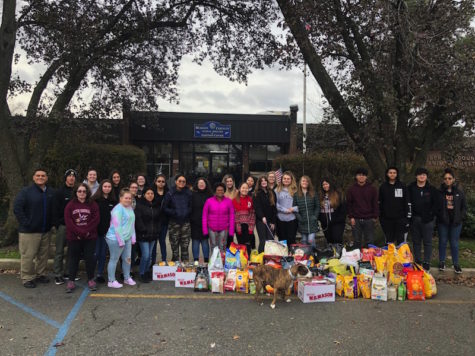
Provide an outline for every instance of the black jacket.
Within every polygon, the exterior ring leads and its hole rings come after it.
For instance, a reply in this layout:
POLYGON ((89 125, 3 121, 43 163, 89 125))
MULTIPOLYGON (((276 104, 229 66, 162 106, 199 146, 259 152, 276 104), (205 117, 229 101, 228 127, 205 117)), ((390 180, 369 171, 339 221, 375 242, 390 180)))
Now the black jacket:
POLYGON ((111 215, 111 211, 118 202, 110 198, 106 199, 103 197, 99 197, 96 201, 99 207, 100 221, 97 230, 99 236, 105 236, 110 226, 111 215))
POLYGON ((440 194, 438 190, 428 182, 426 182, 425 186, 421 188, 417 186, 417 182, 412 182, 408 187, 408 194, 411 205, 412 217, 420 217, 423 223, 428 223, 432 221, 439 213, 441 207, 441 203, 440 194))
POLYGON ((136 237, 137 241, 144 241, 149 242, 153 241, 157 239, 160 231, 160 208, 157 204, 146 201, 147 202, 142 201, 142 203, 137 205, 135 211, 135 221, 136 237))
POLYGON ((169 190, 165 197, 165 200, 163 204, 163 209, 169 218, 173 221, 180 225, 182 225, 188 222, 190 217, 191 211, 191 193, 190 189, 186 187, 181 190, 177 190, 175 186, 169 190))
POLYGON ((29 186, 22 189, 15 199, 14 204, 14 213, 19 223, 19 232, 24 233, 44 233, 49 231, 52 226, 52 203, 54 196, 54 192, 51 188, 47 187, 44 191, 35 184, 29 186))
MULTIPOLYGON (((457 225, 461 224, 466 215, 467 209, 466 201, 464 192, 455 185, 452 187, 454 208, 453 211, 453 219, 452 224, 457 225)), ((444 224, 450 224, 450 220, 448 211, 447 206, 447 201, 445 198, 447 191, 447 186, 444 184, 442 184, 440 189, 442 206, 439 212, 438 222, 444 224)))
POLYGON ((270 205, 269 193, 274 195, 274 203, 276 200, 275 193, 271 190, 264 191, 260 190, 253 198, 254 207, 256 215, 256 220, 261 222, 263 217, 266 217, 267 224, 276 224, 277 216, 277 212, 276 205, 270 205))
POLYGON ((321 222, 322 226, 327 226, 330 224, 328 223, 337 224, 345 223, 346 219, 346 203, 342 197, 343 196, 339 193, 338 193, 340 200, 339 198, 340 203, 336 209, 331 213, 330 213, 328 217, 327 214, 322 211, 321 206, 321 201, 320 204, 320 212, 318 218, 319 221, 321 222))
POLYGON ((382 184, 379 189, 379 214, 381 220, 388 219, 393 220, 400 219, 404 219, 408 217, 409 209, 409 201, 408 192, 406 186, 398 180, 393 184, 391 184, 387 181, 382 184))
POLYGON ((154 192, 154 203, 158 206, 160 207, 160 212, 161 210, 160 217, 160 221, 161 225, 168 224, 168 217, 165 213, 163 209, 163 207, 165 200, 166 195, 168 191, 169 190, 166 186, 163 195, 158 194, 158 193, 155 189, 154 192))
POLYGON ((206 191, 196 191, 192 192, 191 214, 190 218, 191 226, 191 236, 193 240, 199 240, 204 239, 202 228, 202 213, 204 205, 207 199, 208 199, 213 195, 206 191))
POLYGON ((52 205, 52 223, 57 229, 61 225, 65 225, 64 215, 64 211, 66 206, 73 197, 73 187, 69 187, 64 185, 56 191, 53 198, 52 205))

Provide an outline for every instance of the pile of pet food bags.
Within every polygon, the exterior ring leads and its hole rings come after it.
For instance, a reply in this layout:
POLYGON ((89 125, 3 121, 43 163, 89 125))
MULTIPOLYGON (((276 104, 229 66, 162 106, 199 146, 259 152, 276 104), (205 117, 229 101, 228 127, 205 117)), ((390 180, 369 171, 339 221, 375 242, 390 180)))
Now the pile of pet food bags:
POLYGON ((320 259, 320 263, 331 273, 336 274, 336 293, 344 298, 354 299, 360 297, 382 301, 393 300, 403 301, 407 299, 412 300, 423 300, 431 298, 437 294, 437 289, 434 277, 419 265, 413 262, 413 257, 408 244, 404 242, 398 246, 391 243, 383 248, 372 246, 365 248, 348 251, 343 247, 340 258, 326 258, 320 259))
POLYGON ((215 247, 207 265, 196 266, 170 262, 154 267, 154 280, 174 280, 176 287, 194 288, 197 292, 223 293, 227 292, 250 293, 273 293, 272 285, 266 286, 264 291, 257 291, 253 279, 253 270, 257 265, 265 264, 277 269, 289 269, 296 264, 305 264, 313 274, 312 279, 296 279, 288 293, 295 292, 303 302, 334 301, 335 294, 349 299, 362 298, 385 301, 390 300, 424 300, 437 294, 436 284, 432 275, 413 262, 413 257, 407 242, 397 246, 390 244, 382 248, 370 245, 368 248, 348 250, 340 244, 330 244, 322 249, 314 249, 311 245, 294 244, 289 247, 285 241, 271 241, 266 241, 264 252, 260 253, 254 249, 249 256, 245 245, 232 243, 225 253, 221 253, 218 247, 215 247), (327 292, 333 288, 333 297, 327 292))

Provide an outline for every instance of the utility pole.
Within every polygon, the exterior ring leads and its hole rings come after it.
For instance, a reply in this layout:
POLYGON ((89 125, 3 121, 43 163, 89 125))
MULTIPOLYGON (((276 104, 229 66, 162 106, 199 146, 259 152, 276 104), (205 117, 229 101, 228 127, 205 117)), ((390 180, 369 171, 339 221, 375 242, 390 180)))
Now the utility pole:
POLYGON ((302 137, 303 141, 302 145, 303 149, 303 153, 305 156, 306 152, 306 140, 307 136, 306 123, 306 87, 307 67, 305 62, 304 65, 304 69, 303 88, 303 135, 302 137))

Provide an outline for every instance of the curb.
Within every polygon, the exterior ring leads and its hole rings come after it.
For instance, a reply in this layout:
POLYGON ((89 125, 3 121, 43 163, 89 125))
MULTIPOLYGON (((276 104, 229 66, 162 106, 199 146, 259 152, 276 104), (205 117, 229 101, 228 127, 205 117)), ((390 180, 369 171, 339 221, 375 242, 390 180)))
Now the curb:
MULTIPOLYGON (((475 268, 464 268, 462 274, 460 275, 455 274, 454 270, 450 267, 446 268, 444 272, 439 271, 439 269, 435 267, 431 267, 431 273, 434 278, 445 276, 443 277, 455 277, 460 276, 471 277, 475 277, 475 268)), ((15 270, 20 271, 20 259, 0 259, 0 270, 15 270)), ((47 265, 48 270, 53 270, 54 259, 49 259, 47 265)), ((82 260, 80 264, 80 269, 83 270, 86 268, 82 260)))

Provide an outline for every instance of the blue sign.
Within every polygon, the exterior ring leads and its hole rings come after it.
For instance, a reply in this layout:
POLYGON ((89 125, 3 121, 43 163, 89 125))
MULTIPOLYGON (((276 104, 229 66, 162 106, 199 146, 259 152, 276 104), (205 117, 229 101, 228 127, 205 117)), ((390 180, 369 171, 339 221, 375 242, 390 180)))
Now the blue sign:
POLYGON ((224 125, 218 122, 213 121, 209 121, 202 124, 194 124, 194 138, 222 138, 227 139, 231 138, 231 125, 224 125))

